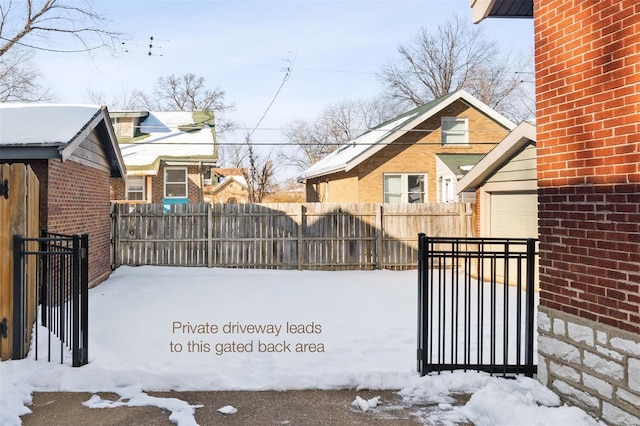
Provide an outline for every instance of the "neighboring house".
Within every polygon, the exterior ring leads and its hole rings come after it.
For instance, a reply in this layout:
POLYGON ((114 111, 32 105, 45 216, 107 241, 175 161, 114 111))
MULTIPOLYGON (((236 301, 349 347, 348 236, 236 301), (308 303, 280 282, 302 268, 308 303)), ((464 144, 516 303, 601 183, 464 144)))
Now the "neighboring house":
POLYGON ((539 228, 540 286, 538 314, 538 379, 568 401, 585 409, 608 425, 640 425, 640 45, 639 41, 640 7, 637 0, 609 0, 587 1, 563 0, 470 0, 475 13, 479 18, 523 12, 534 20, 536 84, 536 136, 539 228))
POLYGON ((468 93, 461 90, 440 98, 379 125, 339 148, 297 176, 298 181, 306 185, 306 202, 410 203, 458 201, 455 192, 455 182, 514 128, 515 124, 468 93))
POLYGON ((205 181, 211 178, 210 171, 217 163, 215 130, 213 120, 213 113, 201 112, 116 111, 111 113, 113 124, 127 169, 127 176, 124 182, 114 181, 112 185, 112 200, 119 202, 140 203, 161 203, 165 205, 204 201, 204 193, 205 181))
POLYGON ((211 168, 211 179, 205 183, 204 190, 204 201, 210 203, 244 203, 248 202, 249 194, 246 177, 246 169, 236 168, 211 168))
POLYGON ((89 284, 93 286, 105 280, 111 273, 111 246, 110 193, 109 189, 110 181, 123 180, 126 171, 106 107, 82 105, 22 104, 0 104, 0 161, 8 163, 24 163, 30 165, 40 181, 40 225, 52 232, 67 234, 89 233, 89 284))
POLYGON ((475 193, 476 205, 476 234, 481 237, 522 238, 538 238, 538 217, 536 151, 536 126, 529 122, 522 122, 468 172, 458 183, 457 192, 461 194, 468 193, 475 193))

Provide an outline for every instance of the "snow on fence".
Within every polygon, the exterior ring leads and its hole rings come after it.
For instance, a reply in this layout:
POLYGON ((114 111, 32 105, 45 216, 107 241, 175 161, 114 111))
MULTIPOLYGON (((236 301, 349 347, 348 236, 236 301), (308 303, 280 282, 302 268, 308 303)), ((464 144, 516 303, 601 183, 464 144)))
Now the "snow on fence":
POLYGON ((115 268, 121 265, 162 265, 315 270, 377 269, 413 269, 417 267, 417 237, 419 233, 435 236, 469 237, 472 231, 473 207, 471 203, 387 204, 368 204, 274 203, 270 204, 188 204, 165 206, 158 204, 112 204, 112 219, 113 263, 115 268))

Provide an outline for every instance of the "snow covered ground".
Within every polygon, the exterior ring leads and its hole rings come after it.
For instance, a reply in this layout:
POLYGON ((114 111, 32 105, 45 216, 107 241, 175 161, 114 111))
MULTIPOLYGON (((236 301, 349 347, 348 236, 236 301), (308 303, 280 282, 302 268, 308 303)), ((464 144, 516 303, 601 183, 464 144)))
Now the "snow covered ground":
MULTIPOLYGON (((180 425, 196 424, 193 415, 197 408, 181 401, 149 397, 144 391, 179 390, 245 390, 354 389, 354 402, 359 389, 399 389, 407 404, 439 404, 440 409, 419 415, 424 424, 452 424, 469 420, 477 425, 594 425, 599 424, 578 408, 563 406, 556 395, 532 379, 505 380, 474 372, 460 372, 420 377, 416 371, 416 271, 366 271, 328 272, 151 267, 120 267, 106 282, 91 290, 89 297, 89 364, 80 368, 42 361, 46 344, 40 347, 40 360, 35 361, 33 349, 26 360, 0 362, 0 425, 20 424, 19 416, 27 413, 33 391, 63 391, 116 392, 125 400, 120 405, 157 405, 172 411, 171 420, 180 425), (471 399, 462 407, 452 407, 453 395, 460 393, 472 394, 471 399)), ((85 405, 93 407, 105 407, 113 404, 95 395, 85 405)), ((47 334, 41 327, 40 336, 47 334)))

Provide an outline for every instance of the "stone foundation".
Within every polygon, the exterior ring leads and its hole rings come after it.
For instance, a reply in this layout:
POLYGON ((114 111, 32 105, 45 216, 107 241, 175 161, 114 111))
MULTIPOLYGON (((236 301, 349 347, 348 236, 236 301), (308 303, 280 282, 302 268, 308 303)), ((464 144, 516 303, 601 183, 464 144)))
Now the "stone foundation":
POLYGON ((565 402, 582 408, 594 416, 613 426, 640 425, 640 336, 635 334, 562 312, 544 307, 539 307, 538 322, 538 379, 544 384, 560 395, 565 402))

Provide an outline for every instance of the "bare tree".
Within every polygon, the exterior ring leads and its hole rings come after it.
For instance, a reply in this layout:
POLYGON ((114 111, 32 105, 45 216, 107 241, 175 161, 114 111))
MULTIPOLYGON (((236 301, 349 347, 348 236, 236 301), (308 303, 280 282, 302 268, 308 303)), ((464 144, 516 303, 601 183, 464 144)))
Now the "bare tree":
MULTIPOLYGON (((136 108, 157 111, 204 111, 218 113, 223 113, 233 110, 234 106, 225 102, 225 92, 218 87, 211 89, 206 86, 205 78, 192 73, 188 73, 181 76, 172 75, 159 77, 152 94, 136 90, 131 102, 136 108)), ((234 126, 233 122, 225 119, 223 114, 216 114, 216 133, 220 134, 234 126)))
POLYGON ((494 40, 488 40, 483 36, 481 27, 475 27, 459 16, 453 15, 432 32, 423 28, 411 43, 399 46, 400 59, 383 66, 379 76, 385 85, 389 99, 407 107, 415 107, 460 89, 465 89, 488 105, 504 113, 510 113, 501 106, 508 104, 507 99, 517 93, 517 88, 520 82, 516 72, 521 70, 511 54, 501 54, 494 40))
POLYGON ((218 87, 211 89, 206 86, 204 76, 197 76, 192 73, 188 73, 181 76, 172 75, 159 77, 154 89, 153 96, 144 100, 148 102, 153 99, 155 109, 159 110, 188 111, 215 111, 219 112, 228 110, 233 107, 224 102, 225 92, 218 87))
POLYGON ((0 58, 16 46, 60 52, 81 51, 90 51, 104 47, 113 47, 120 34, 103 29, 104 18, 93 10, 88 1, 34 0, 0 0, 0 58), (82 46, 78 49, 62 49, 57 46, 48 48, 46 43, 56 41, 58 36, 74 39, 82 46))
POLYGON ((275 171, 274 164, 269 154, 263 158, 258 155, 255 150, 252 142, 249 136, 246 137, 247 153, 249 167, 244 169, 245 177, 248 184, 249 198, 249 202, 254 203, 260 203, 268 195, 272 193, 275 187, 274 177, 275 171))
POLYGON ((84 97, 86 101, 90 103, 108 106, 110 110, 132 110, 139 109, 140 106, 139 99, 143 94, 138 90, 129 90, 124 87, 122 87, 120 92, 116 94, 113 93, 108 95, 102 90, 93 86, 90 86, 84 89, 84 97))
POLYGON ((246 145, 242 144, 236 144, 221 142, 218 148, 218 163, 220 167, 231 168, 243 168, 248 158, 248 149, 246 145))
POLYGON ((341 145, 349 141, 375 126, 398 114, 398 109, 388 102, 384 102, 380 97, 372 100, 348 101, 327 107, 315 121, 296 120, 287 126, 284 133, 292 149, 280 151, 280 158, 288 164, 296 167, 301 170, 307 168, 318 161, 341 145))
POLYGON ((15 49, 0 58, 0 102, 31 102, 52 101, 53 97, 48 89, 38 84, 37 81, 40 75, 30 62, 31 58, 31 54, 21 49, 15 49))

